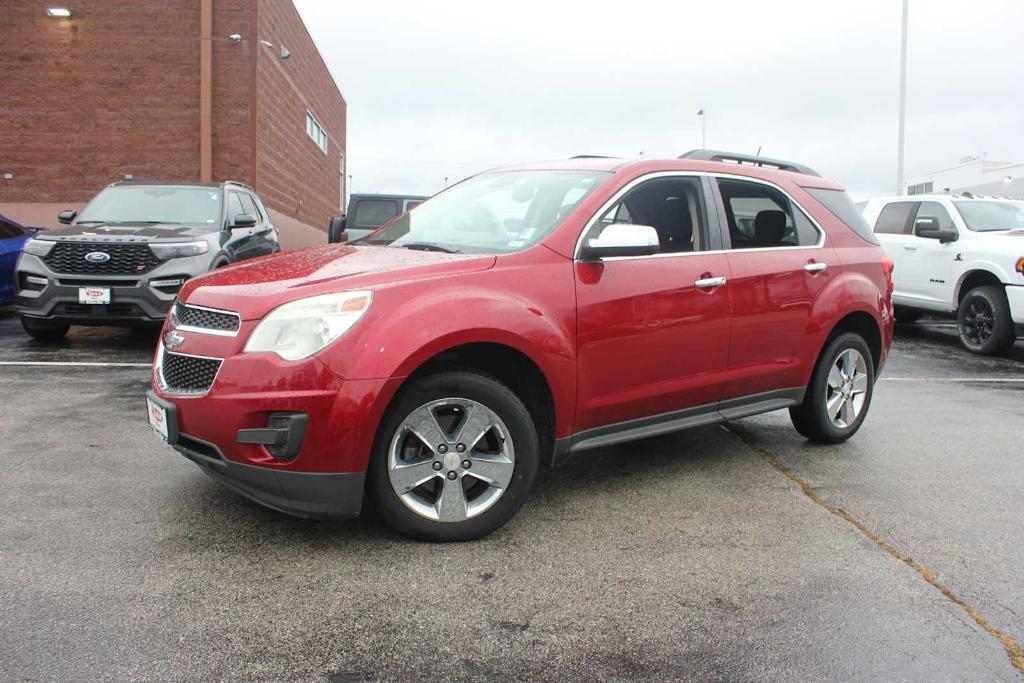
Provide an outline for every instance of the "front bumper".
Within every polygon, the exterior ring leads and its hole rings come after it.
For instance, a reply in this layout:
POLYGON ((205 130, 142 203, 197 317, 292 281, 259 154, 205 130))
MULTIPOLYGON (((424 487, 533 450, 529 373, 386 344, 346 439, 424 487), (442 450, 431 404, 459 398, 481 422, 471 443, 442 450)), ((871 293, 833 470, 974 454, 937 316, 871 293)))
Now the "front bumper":
POLYGON ((163 321, 177 293, 177 287, 155 289, 150 283, 178 279, 184 281, 198 274, 189 259, 173 259, 142 275, 78 275, 54 273, 37 257, 23 253, 15 277, 17 311, 23 315, 84 325, 148 323, 163 321), (79 288, 92 286, 109 287, 112 301, 108 304, 79 304, 79 288), (39 290, 21 286, 25 277, 42 278, 47 281, 39 290))
POLYGON ((148 391, 148 398, 163 407, 167 412, 169 427, 168 443, 180 453, 198 465, 203 472, 232 490, 271 509, 296 516, 317 519, 348 519, 358 516, 361 509, 365 472, 341 473, 315 472, 302 472, 264 467, 236 462, 227 459, 216 445, 200 440, 180 430, 175 404, 160 398, 154 391, 148 391))
POLYGON ((1012 319, 1017 326, 1024 325, 1024 286, 1020 285, 1008 285, 1004 287, 1009 304, 1012 319))
POLYGON ((240 348, 254 323, 246 320, 238 337, 219 337, 185 332, 186 341, 174 353, 224 358, 210 388, 203 394, 176 394, 165 388, 156 362, 151 399, 168 409, 168 421, 174 424, 169 440, 172 446, 226 486, 268 507, 300 517, 338 519, 357 516, 362 504, 363 482, 378 422, 397 380, 341 380, 315 357, 296 362, 285 361, 273 354, 245 354, 240 348), (302 428, 298 440, 281 437, 279 446, 272 445, 276 416, 299 415, 302 428))

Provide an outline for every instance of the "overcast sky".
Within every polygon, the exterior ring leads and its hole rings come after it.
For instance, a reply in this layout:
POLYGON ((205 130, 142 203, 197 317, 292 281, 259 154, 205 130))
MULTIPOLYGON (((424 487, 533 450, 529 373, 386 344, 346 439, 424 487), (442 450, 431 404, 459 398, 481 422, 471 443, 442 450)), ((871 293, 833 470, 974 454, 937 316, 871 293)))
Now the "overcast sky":
MULTIPOLYGON (((701 144, 700 108, 707 112, 707 147, 761 154, 802 162, 845 184, 856 200, 895 190, 900 0, 741 0, 603 3, 518 0, 514 3, 466 2, 336 2, 332 0, 294 0, 348 103, 348 154, 353 192, 433 193, 450 182, 493 166, 586 153, 670 158, 701 144)), ((910 0, 906 175, 951 166, 962 156, 987 154, 990 159, 1024 161, 1024 47, 1024 2, 1017 0, 910 0)))

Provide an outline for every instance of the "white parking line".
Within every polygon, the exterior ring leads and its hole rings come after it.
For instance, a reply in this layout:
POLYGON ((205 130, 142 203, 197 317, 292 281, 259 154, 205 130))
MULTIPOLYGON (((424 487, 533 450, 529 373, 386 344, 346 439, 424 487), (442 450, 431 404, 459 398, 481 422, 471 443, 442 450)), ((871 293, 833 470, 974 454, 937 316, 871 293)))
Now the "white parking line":
POLYGON ((921 377, 881 377, 878 381, 892 381, 951 382, 972 382, 995 383, 1019 383, 1024 382, 1024 378, 967 378, 921 377))
POLYGON ((151 363, 102 362, 73 362, 51 361, 0 361, 0 366, 35 366, 58 367, 144 367, 148 368, 153 366, 151 363))

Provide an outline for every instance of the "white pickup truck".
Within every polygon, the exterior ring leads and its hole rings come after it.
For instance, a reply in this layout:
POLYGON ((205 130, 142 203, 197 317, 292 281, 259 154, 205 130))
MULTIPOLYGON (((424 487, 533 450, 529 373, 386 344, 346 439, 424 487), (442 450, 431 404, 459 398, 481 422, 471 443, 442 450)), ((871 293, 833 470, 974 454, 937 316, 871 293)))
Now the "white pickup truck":
POLYGON ((913 195, 870 200, 864 207, 863 214, 887 253, 895 262, 893 300, 898 321, 912 322, 925 313, 956 314, 960 339, 968 350, 981 354, 994 354, 1009 350, 1018 335, 1024 336, 1024 201, 956 195, 913 195))

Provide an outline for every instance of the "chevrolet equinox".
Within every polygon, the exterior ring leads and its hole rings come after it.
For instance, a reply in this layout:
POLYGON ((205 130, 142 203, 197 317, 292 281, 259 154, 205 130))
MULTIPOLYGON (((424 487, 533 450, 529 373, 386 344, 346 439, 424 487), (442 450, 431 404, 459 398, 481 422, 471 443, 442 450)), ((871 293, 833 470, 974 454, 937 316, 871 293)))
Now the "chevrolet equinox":
POLYGON ((523 505, 539 467, 591 449, 788 407, 795 428, 810 440, 835 444, 851 437, 864 422, 893 334, 891 263, 839 184, 794 163, 699 150, 670 161, 583 157, 484 172, 449 188, 356 242, 319 247, 226 268, 186 282, 164 326, 147 401, 150 424, 167 442, 224 485, 275 510, 314 519, 357 516, 366 492, 388 524, 413 537, 446 542, 478 538, 503 525, 523 505))

